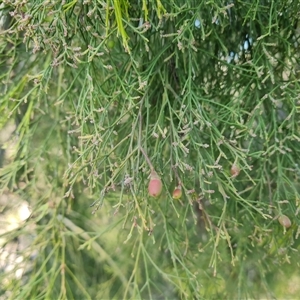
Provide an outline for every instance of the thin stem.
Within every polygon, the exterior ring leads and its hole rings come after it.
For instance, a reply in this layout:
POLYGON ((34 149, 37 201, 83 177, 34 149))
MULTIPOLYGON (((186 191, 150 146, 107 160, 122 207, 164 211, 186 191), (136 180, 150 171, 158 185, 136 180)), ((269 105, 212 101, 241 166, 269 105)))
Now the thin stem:
POLYGON ((173 166, 174 173, 178 183, 178 186, 181 186, 182 184, 181 180, 178 174, 177 170, 175 166, 173 166))
POLYGON ((140 149, 146 160, 150 168, 151 172, 155 172, 155 170, 148 156, 142 146, 140 146, 140 149))

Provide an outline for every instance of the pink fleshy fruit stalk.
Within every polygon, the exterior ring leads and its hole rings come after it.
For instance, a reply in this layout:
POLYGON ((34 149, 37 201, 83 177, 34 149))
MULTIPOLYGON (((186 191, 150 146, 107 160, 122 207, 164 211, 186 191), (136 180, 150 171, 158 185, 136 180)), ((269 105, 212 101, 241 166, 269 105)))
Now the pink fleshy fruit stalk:
POLYGON ((150 181, 148 187, 148 191, 150 196, 154 197, 158 197, 161 194, 162 190, 162 182, 158 174, 154 171, 152 171, 151 174, 150 181))
POLYGON ((174 189, 172 197, 174 198, 172 199, 180 199, 182 195, 182 190, 180 185, 178 186, 174 189))

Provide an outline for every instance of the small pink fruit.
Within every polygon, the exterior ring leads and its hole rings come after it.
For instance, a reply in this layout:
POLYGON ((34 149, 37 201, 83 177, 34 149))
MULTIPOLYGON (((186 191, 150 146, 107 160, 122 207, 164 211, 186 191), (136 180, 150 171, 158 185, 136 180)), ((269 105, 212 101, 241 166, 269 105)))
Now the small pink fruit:
POLYGON ((238 176, 240 172, 240 168, 235 164, 233 164, 230 171, 232 176, 232 177, 236 177, 238 176))
POLYGON ((150 196, 154 197, 158 197, 161 194, 162 190, 162 183, 160 178, 156 172, 152 170, 150 180, 148 187, 148 191, 150 196))
POLYGON ((289 228, 291 225, 291 220, 285 215, 281 215, 278 219, 279 223, 286 228, 289 228))
POLYGON ((178 186, 174 189, 172 197, 174 198, 172 199, 180 199, 182 195, 182 190, 180 185, 178 186))

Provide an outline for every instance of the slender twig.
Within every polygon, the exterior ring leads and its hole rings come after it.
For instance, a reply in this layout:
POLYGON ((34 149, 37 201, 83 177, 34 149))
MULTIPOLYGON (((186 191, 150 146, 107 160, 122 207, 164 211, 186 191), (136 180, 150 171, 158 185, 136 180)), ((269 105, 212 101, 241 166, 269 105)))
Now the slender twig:
POLYGON ((181 186, 182 184, 181 180, 178 174, 177 170, 175 166, 172 166, 174 173, 178 183, 178 186, 181 186))
POLYGON ((146 160, 150 168, 151 172, 155 172, 155 170, 148 156, 142 146, 140 146, 140 149, 146 160))
POLYGON ((151 172, 155 172, 155 170, 147 154, 141 145, 142 127, 142 109, 144 97, 143 98, 140 105, 139 114, 138 112, 139 118, 139 135, 138 144, 139 148, 144 156, 150 168, 151 172))

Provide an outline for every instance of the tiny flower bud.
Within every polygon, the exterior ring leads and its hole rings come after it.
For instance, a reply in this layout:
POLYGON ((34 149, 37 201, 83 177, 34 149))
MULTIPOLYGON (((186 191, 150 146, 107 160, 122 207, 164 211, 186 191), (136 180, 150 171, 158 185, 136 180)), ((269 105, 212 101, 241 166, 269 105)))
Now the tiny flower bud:
POLYGON ((281 215, 278 219, 279 223, 286 228, 289 228, 291 225, 291 220, 285 215, 281 215))
POLYGON ((108 49, 113 49, 115 45, 115 44, 114 40, 110 39, 108 41, 107 39, 106 45, 108 49))
POLYGON ((172 197, 174 198, 172 199, 180 199, 182 195, 182 190, 180 185, 174 189, 172 197))
POLYGON ((150 196, 154 197, 158 197, 161 194, 162 190, 162 183, 160 178, 156 172, 152 170, 150 180, 148 187, 148 191, 150 196))
POLYGON ((232 176, 232 177, 236 177, 238 176, 240 172, 240 168, 235 164, 233 164, 230 171, 232 176))

